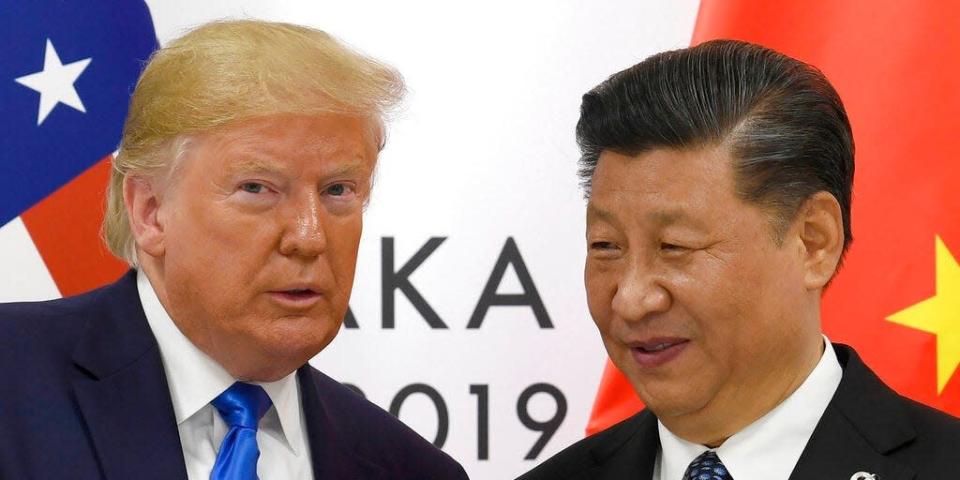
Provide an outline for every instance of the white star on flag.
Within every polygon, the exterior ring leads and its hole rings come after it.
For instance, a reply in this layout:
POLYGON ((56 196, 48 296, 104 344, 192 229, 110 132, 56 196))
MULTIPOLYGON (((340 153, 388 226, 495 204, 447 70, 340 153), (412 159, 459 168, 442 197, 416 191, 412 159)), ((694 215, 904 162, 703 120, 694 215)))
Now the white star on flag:
POLYGON ((64 65, 61 61, 51 41, 47 38, 44 66, 42 71, 16 78, 15 81, 40 93, 40 98, 37 122, 39 127, 59 102, 85 113, 85 108, 73 84, 91 62, 92 58, 83 59, 64 65))

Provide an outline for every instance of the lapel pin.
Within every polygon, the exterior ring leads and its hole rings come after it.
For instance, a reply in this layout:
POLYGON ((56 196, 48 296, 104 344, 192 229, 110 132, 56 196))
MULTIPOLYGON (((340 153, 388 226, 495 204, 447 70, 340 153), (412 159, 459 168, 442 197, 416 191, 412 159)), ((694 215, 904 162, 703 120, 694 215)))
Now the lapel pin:
POLYGON ((854 474, 850 477, 850 480, 879 480, 876 474, 861 471, 854 474))

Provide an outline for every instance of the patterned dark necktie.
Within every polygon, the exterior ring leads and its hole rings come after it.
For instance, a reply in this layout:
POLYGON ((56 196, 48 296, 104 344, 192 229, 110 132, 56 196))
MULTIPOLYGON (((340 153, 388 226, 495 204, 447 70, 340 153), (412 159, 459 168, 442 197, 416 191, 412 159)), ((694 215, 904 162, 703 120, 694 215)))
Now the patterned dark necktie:
POLYGON ((683 478, 685 480, 734 480, 730 474, 717 456, 715 452, 711 451, 706 451, 691 462, 686 471, 683 478))
POLYGON ((262 387, 241 382, 237 382, 211 402, 218 411, 229 429, 220 447, 210 478, 212 480, 254 480, 258 479, 256 466, 260 454, 256 437, 259 421, 271 406, 272 402, 262 387))

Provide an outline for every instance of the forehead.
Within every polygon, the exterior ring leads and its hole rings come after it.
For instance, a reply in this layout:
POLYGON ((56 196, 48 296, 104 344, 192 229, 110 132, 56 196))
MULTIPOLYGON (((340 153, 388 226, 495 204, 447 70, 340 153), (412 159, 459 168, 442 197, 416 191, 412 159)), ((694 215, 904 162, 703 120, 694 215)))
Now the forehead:
POLYGON ((728 152, 723 146, 709 146, 704 148, 680 150, 672 149, 656 149, 632 156, 606 151, 601 154, 592 179, 588 214, 595 216, 609 215, 619 211, 628 210, 633 214, 643 213, 658 223, 673 223, 686 217, 720 215, 723 211, 742 203, 735 196, 732 166, 728 152))
POLYGON ((372 164, 376 159, 379 141, 378 130, 370 121, 357 117, 342 115, 276 115, 248 120, 201 135, 198 140, 206 153, 227 153, 225 159, 239 166, 255 166, 278 160, 295 160, 308 162, 312 160, 337 160, 372 164))

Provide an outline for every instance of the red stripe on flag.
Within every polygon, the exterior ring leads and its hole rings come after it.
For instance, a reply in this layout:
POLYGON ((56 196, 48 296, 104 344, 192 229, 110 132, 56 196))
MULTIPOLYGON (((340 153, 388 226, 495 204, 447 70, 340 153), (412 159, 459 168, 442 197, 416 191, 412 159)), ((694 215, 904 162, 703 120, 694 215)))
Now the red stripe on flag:
MULTIPOLYGON (((960 172, 960 143, 954 140, 960 120, 960 2, 903 2, 891 0, 869 2, 732 0, 702 0, 693 38, 693 44, 716 38, 736 38, 768 46, 819 67, 839 91, 849 115, 856 143, 856 175, 852 210, 854 242, 842 270, 822 299, 824 330, 832 340, 851 344, 881 377, 900 393, 955 415, 960 415, 960 375, 955 374, 940 393, 937 387, 937 335, 888 321, 890 316, 937 294, 934 248, 938 235, 955 257, 960 258, 960 172)), ((600 430, 635 412, 638 406, 625 390, 630 384, 609 369, 600 387, 589 432, 600 430)), ((949 354, 949 342, 943 342, 939 355, 949 354)), ((955 327, 950 334, 960 333, 960 316, 955 327)))
POLYGON ((101 241, 100 228, 104 217, 106 190, 110 173, 110 157, 108 156, 27 211, 21 217, 51 275, 62 295, 66 296, 84 292, 113 281, 128 269, 127 265, 110 254, 101 241))

